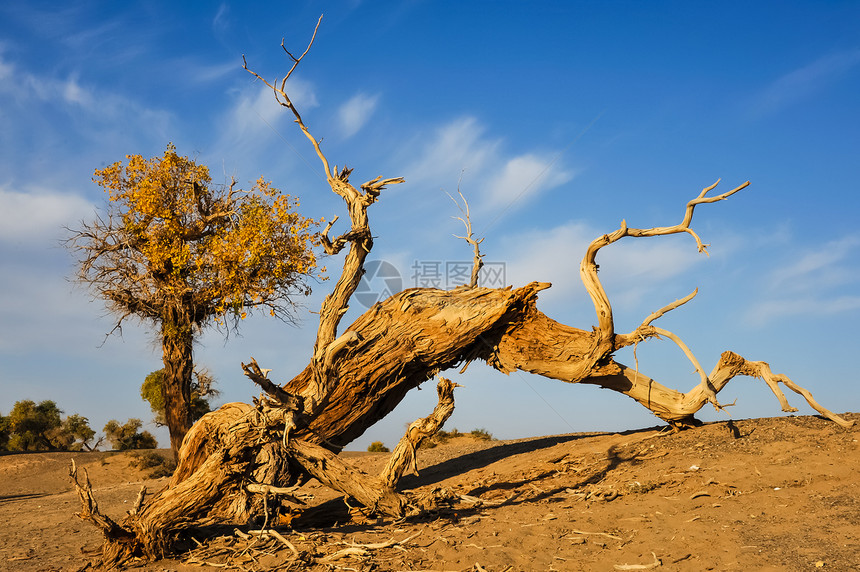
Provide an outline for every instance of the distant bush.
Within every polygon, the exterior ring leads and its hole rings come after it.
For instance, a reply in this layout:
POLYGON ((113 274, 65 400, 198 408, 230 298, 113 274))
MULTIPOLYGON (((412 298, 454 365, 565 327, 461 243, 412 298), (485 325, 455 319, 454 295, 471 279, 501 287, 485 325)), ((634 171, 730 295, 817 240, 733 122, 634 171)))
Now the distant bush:
POLYGON ((484 428, 478 428, 472 430, 469 434, 471 437, 479 440, 490 441, 494 440, 493 435, 484 428))
POLYGON ((490 441, 494 440, 493 435, 484 428, 475 429, 468 433, 464 433, 454 427, 451 431, 440 430, 431 438, 423 442, 421 447, 429 448, 433 448, 441 444, 447 443, 449 440, 461 437, 469 437, 484 441, 490 441))
POLYGON ((375 441, 367 448, 368 452, 390 452, 390 449, 385 446, 383 442, 379 441, 375 441))
POLYGON ((8 418, 0 414, 0 451, 7 450, 7 447, 10 435, 8 418))
POLYGON ((88 422, 87 418, 77 414, 69 415, 64 421, 60 433, 61 437, 57 440, 68 450, 81 450, 85 448, 92 450, 88 443, 95 437, 95 431, 90 428, 88 422))
POLYGON ((96 434, 89 426, 87 418, 77 414, 62 419, 62 412, 53 400, 45 400, 37 404, 31 400, 22 400, 15 403, 9 415, 5 417, 0 414, 0 450, 22 451, 69 450, 94 449, 88 445, 96 434))
POLYGON ((150 478, 170 477, 176 469, 176 462, 171 458, 166 458, 153 450, 140 453, 132 453, 133 459, 131 466, 142 469, 153 469, 146 475, 150 478))
POLYGON ((453 430, 447 431, 440 429, 432 438, 439 443, 445 443, 451 439, 461 437, 465 435, 456 428, 451 429, 453 430))
MULTIPOLYGON (((214 388, 215 380, 213 375, 205 368, 194 368, 191 388, 191 400, 189 404, 190 414, 192 423, 196 421, 212 410, 210 401, 218 396, 220 392, 214 388)), ((153 421, 160 426, 166 426, 165 413, 165 404, 163 391, 164 383, 164 370, 160 369, 147 375, 140 389, 140 394, 143 399, 148 402, 153 413, 153 421)))
POLYGON ((157 442, 154 436, 147 431, 139 432, 142 425, 141 419, 132 418, 122 425, 116 420, 111 420, 105 425, 104 430, 106 439, 111 443, 114 450, 149 449, 153 449, 157 447, 157 442))

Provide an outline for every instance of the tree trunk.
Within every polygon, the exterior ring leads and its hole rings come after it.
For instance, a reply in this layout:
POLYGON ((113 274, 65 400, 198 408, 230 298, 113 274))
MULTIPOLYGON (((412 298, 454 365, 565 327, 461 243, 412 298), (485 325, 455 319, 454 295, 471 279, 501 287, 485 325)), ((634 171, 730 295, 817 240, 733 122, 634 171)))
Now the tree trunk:
POLYGON ((179 459, 179 452, 184 438, 191 426, 191 416, 190 409, 193 368, 193 333, 190 319, 181 309, 170 308, 162 321, 162 342, 164 373, 163 386, 165 412, 165 420, 169 430, 171 445, 175 458, 179 459))
MULTIPOLYGON (((450 291, 417 288, 404 291, 376 304, 349 327, 346 333, 354 333, 356 341, 333 358, 331 370, 336 372, 338 381, 328 399, 325 408, 309 419, 306 427, 295 430, 297 437, 339 449, 360 436, 368 428, 395 408, 409 391, 442 371, 491 354, 500 335, 521 318, 530 298, 549 285, 533 283, 518 289, 460 288, 450 291)), ((302 394, 312 385, 312 363, 284 387, 289 393, 302 394)), ((586 339, 590 333, 581 332, 586 339)))

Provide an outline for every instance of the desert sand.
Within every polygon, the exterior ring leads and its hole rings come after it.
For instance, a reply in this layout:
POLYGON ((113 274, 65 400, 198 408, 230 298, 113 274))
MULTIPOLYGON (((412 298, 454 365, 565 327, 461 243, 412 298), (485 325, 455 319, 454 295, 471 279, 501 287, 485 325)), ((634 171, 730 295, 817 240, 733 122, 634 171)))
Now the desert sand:
MULTIPOLYGON (((478 572, 659 570, 676 571, 742 571, 860 570, 860 457, 857 426, 847 430, 816 416, 785 417, 717 422, 676 434, 659 427, 619 433, 574 434, 507 441, 479 441, 464 437, 419 452, 420 475, 404 478, 399 486, 417 498, 442 500, 434 508, 396 522, 367 515, 313 480, 301 492, 315 496, 292 520, 275 523, 275 534, 248 537, 249 528, 228 526, 195 531, 177 558, 133 565, 128 569, 145 571, 238 570, 474 571, 478 572)), ((147 479, 145 471, 132 467, 128 452, 8 454, 0 457, 0 569, 14 571, 81 570, 91 558, 80 549, 98 549, 101 532, 73 515, 80 505, 67 477, 71 459, 87 469, 102 511, 118 520, 132 505, 142 485, 156 491, 167 479, 147 479)), ((351 463, 372 474, 385 463, 385 453, 345 453, 351 463)), ((848 413, 845 418, 860 421, 860 414, 848 413)))

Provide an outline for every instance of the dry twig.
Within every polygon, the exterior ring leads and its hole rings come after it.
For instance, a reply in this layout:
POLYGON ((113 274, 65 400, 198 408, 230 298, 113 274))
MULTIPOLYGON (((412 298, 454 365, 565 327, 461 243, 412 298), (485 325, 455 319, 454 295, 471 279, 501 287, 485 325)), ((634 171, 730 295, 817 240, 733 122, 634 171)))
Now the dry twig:
POLYGON ((652 552, 653 562, 649 564, 626 564, 614 565, 615 570, 645 570, 655 568, 662 566, 662 561, 656 557, 656 553, 652 552))

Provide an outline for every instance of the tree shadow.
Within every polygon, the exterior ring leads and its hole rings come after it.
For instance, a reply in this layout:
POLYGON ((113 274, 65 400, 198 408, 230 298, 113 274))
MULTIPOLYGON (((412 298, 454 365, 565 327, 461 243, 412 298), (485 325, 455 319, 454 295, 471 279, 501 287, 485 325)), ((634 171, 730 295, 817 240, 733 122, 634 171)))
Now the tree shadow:
MULTIPOLYGON (((425 468, 421 468, 419 476, 411 475, 401 478, 397 488, 402 491, 434 485, 455 476, 488 466, 497 461, 520 454, 527 453, 586 438, 613 435, 629 435, 654 431, 662 426, 615 433, 608 432, 600 433, 574 434, 537 438, 506 443, 443 461, 425 468)), ((508 500, 497 504, 490 501, 477 503, 470 507, 460 507, 426 512, 406 519, 416 522, 449 514, 457 519, 501 507, 536 502, 558 495, 570 488, 576 488, 598 483, 621 464, 636 461, 640 455, 636 453, 626 457, 619 454, 617 446, 613 445, 606 452, 606 465, 578 481, 524 498, 514 495, 508 500)), ((336 528, 340 532, 356 532, 374 528, 383 522, 359 523, 352 521, 349 507, 343 498, 336 498, 306 509, 293 524, 298 529, 336 528)), ((515 490, 541 479, 532 477, 518 480, 499 480, 491 484, 470 490, 469 495, 476 496, 495 490, 515 490)))
POLYGON ((24 500, 43 497, 49 496, 54 493, 23 493, 19 494, 0 495, 0 503, 6 502, 10 502, 20 500, 24 500))
POLYGON ((485 449, 446 460, 427 467, 419 467, 419 475, 407 475, 400 479, 397 488, 401 490, 407 490, 436 483, 457 475, 473 470, 483 468, 502 459, 525 453, 553 447, 560 444, 578 440, 588 437, 607 435, 606 432, 596 434, 576 434, 537 438, 528 440, 501 444, 485 449))
POLYGON ((482 468, 505 458, 549 448, 561 444, 588 438, 599 437, 611 435, 629 435, 653 431, 661 427, 646 428, 621 432, 583 433, 535 438, 508 443, 503 443, 493 447, 446 460, 440 463, 419 469, 419 476, 409 475, 402 477, 397 487, 400 491, 430 485, 469 471, 482 468))
MULTIPOLYGON (((486 500, 482 499, 471 506, 453 506, 434 511, 425 511, 420 514, 408 517, 404 520, 415 523, 440 518, 450 518, 456 521, 472 516, 487 515, 504 507, 527 505, 544 501, 555 502, 550 500, 561 495, 567 495, 570 490, 598 484, 618 467, 626 463, 635 463, 643 453, 633 453, 628 456, 620 455, 618 446, 614 445, 607 450, 605 466, 575 481, 569 481, 546 491, 535 487, 526 494, 519 490, 543 479, 533 477, 516 480, 500 480, 488 486, 477 487, 468 493, 471 497, 495 490, 512 490, 512 494, 502 501, 486 500)), ((606 502, 613 500, 617 495, 604 498, 606 502)))

